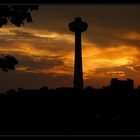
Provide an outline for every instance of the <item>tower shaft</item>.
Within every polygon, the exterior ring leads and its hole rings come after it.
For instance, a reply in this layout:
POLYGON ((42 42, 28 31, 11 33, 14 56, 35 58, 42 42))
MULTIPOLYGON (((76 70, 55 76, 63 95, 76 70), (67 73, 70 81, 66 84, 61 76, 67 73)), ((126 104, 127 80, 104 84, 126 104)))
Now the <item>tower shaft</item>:
POLYGON ((74 70, 74 79, 73 84, 74 88, 79 89, 83 89, 83 77, 82 62, 82 57, 81 42, 81 32, 75 32, 75 55, 74 70))
POLYGON ((74 70, 74 77, 73 86, 74 88, 82 90, 84 88, 83 77, 82 62, 82 55, 81 40, 81 33, 87 30, 88 25, 85 21, 84 23, 80 17, 77 17, 73 22, 69 23, 69 27, 70 31, 74 32, 75 34, 75 55, 74 70))

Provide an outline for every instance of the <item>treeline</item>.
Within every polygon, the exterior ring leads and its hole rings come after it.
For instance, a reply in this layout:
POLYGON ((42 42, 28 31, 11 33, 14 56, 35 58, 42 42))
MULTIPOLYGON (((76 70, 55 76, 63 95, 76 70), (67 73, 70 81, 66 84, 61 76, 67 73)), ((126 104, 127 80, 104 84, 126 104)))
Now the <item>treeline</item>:
POLYGON ((38 90, 26 90, 19 88, 17 91, 13 89, 6 92, 6 94, 0 94, 0 127, 1 133, 6 133, 10 134, 17 133, 31 133, 40 133, 45 134, 56 133, 60 134, 69 133, 72 131, 72 133, 82 132, 99 134, 102 133, 110 133, 110 131, 113 133, 126 133, 130 131, 133 133, 139 133, 140 118, 139 114, 140 102, 139 90, 125 91, 109 89, 110 88, 97 89, 91 88, 93 87, 88 87, 82 91, 71 88, 66 88, 48 89, 48 87, 43 87, 38 90))

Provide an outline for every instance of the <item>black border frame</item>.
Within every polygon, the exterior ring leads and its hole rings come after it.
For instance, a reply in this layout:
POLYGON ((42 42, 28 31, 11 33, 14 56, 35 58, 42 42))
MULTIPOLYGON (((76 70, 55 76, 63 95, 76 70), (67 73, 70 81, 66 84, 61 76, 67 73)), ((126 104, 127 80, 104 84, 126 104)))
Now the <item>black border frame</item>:
MULTIPOLYGON (((43 5, 41 4, 56 5, 70 5, 68 4, 75 5, 87 5, 91 4, 100 5, 129 5, 131 6, 140 4, 140 0, 135 0, 131 1, 125 0, 80 0, 62 0, 0 0, 0 5, 13 4, 22 4, 20 5, 29 4, 36 4, 43 5)), ((31 138, 29 139, 33 138, 33 139, 37 138, 41 139, 42 138, 48 139, 49 138, 59 138, 63 139, 72 138, 70 139, 77 138, 86 138, 84 139, 91 138, 93 139, 98 138, 105 138, 109 139, 116 138, 120 139, 121 138, 135 138, 140 137, 140 135, 29 135, 10 135, 0 134, 0 139, 3 138, 18 138, 16 139, 22 138, 26 138, 24 139, 31 138)))

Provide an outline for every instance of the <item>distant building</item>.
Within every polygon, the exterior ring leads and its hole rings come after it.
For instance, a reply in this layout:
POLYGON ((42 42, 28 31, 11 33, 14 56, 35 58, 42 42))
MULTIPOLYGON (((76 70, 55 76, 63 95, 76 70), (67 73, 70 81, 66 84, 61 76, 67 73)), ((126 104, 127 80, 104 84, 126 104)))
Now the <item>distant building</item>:
POLYGON ((118 90, 120 89, 121 90, 130 90, 134 89, 134 81, 130 79, 124 80, 119 80, 116 78, 112 78, 111 81, 110 88, 118 90))

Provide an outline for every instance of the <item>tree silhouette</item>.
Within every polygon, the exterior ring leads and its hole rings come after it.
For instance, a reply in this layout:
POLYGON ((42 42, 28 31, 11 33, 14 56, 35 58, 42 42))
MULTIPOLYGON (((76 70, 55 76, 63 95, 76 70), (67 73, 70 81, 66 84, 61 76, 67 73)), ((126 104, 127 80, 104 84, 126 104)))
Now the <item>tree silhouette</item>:
POLYGON ((19 63, 18 62, 16 58, 12 56, 8 55, 2 55, 2 57, 0 59, 0 68, 4 71, 8 72, 8 70, 15 70, 15 65, 19 63))
MULTIPOLYGON (((0 27, 2 27, 8 23, 8 21, 15 25, 15 26, 20 27, 22 23, 23 25, 25 21, 28 22, 33 22, 31 14, 32 10, 38 10, 39 8, 39 6, 37 5, 0 5, 0 27)), ((0 68, 4 71, 8 72, 8 70, 15 70, 15 65, 18 64, 18 60, 14 57, 9 55, 2 55, 2 57, 0 59, 0 68)))
POLYGON ((18 27, 22 26, 21 25, 22 23, 23 25, 25 21, 28 22, 33 22, 31 14, 32 10, 38 10, 39 8, 39 6, 37 5, 0 5, 0 27, 2 27, 2 26, 7 24, 8 22, 8 21, 17 26, 18 27))

